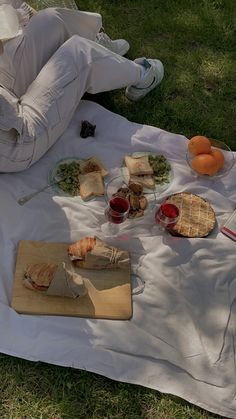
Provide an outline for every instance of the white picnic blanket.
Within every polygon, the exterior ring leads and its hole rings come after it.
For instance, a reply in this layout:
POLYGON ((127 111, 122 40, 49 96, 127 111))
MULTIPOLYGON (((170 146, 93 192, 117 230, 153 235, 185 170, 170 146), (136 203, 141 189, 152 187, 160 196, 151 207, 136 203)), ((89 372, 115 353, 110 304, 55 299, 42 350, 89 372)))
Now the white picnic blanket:
POLYGON ((236 165, 228 176, 216 181, 194 178, 185 162, 186 138, 154 127, 132 123, 92 102, 82 101, 68 129, 57 143, 40 161, 26 172, 0 175, 1 204, 0 209, 0 352, 22 358, 92 371, 119 381, 138 384, 179 396, 210 411, 232 418, 236 418, 235 327, 236 268, 235 264, 236 244, 219 232, 219 227, 234 209, 236 200, 236 190, 235 185, 236 165), (102 238, 100 227, 106 202, 101 199, 83 205, 78 198, 68 198, 55 195, 50 189, 42 193, 23 206, 17 205, 17 198, 46 185, 49 171, 60 158, 75 156, 83 158, 98 154, 111 174, 117 174, 124 154, 136 151, 148 151, 164 153, 171 163, 174 173, 174 180, 164 195, 181 191, 190 191, 208 199, 216 212, 218 225, 209 237, 202 239, 175 238, 161 233, 155 236, 149 236, 149 221, 145 219, 127 227, 121 239, 112 241, 131 252, 133 270, 145 283, 144 292, 133 296, 133 318, 129 321, 94 320, 78 318, 18 315, 10 306, 18 240, 34 240, 72 242, 86 235, 95 234, 102 238), (96 136, 83 139, 79 136, 81 120, 87 120, 96 125, 96 136))

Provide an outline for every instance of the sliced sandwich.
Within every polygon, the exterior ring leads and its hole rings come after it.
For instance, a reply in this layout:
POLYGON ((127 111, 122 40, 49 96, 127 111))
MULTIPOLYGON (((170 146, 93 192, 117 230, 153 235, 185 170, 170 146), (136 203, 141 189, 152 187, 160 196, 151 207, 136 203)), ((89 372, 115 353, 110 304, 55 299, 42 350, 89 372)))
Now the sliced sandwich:
POLYGON ((131 157, 127 155, 123 158, 125 159, 125 163, 127 167, 130 174, 131 175, 151 175, 153 174, 153 170, 149 162, 148 154, 140 157, 131 157))
POLYGON ((95 172, 96 171, 101 172, 102 177, 103 177, 107 176, 109 172, 107 171, 103 165, 100 160, 97 156, 94 156, 90 158, 81 162, 80 165, 81 172, 82 174, 86 174, 91 172, 95 172))
POLYGON ((155 181, 153 176, 151 175, 141 175, 137 176, 131 175, 130 178, 130 182, 136 182, 142 185, 144 187, 142 188, 153 189, 151 190, 155 189, 155 181))
POLYGON ((104 195, 105 191, 102 177, 101 172, 92 172, 82 175, 83 174, 79 175, 80 191, 80 195, 83 200, 86 200, 90 199, 95 196, 100 196, 104 195))

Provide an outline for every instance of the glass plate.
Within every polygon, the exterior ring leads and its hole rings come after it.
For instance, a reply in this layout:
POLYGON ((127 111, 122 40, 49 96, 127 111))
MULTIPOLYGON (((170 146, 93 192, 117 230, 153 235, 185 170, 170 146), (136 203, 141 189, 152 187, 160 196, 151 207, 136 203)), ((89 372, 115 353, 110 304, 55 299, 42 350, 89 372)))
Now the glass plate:
MULTIPOLYGON (((156 185, 154 189, 152 189, 144 188, 143 192, 146 194, 151 194, 155 193, 159 194, 166 190, 170 185, 172 182, 174 177, 173 174, 173 170, 170 162, 166 159, 170 165, 171 167, 169 174, 169 177, 168 182, 164 182, 160 184, 156 182, 156 185)), ((139 157, 147 155, 150 155, 154 157, 156 156, 163 155, 160 153, 161 154, 149 152, 136 152, 129 155, 131 157, 139 157)), ((121 171, 122 175, 127 183, 129 182, 129 172, 123 161, 123 165, 121 167, 121 171)))
MULTIPOLYGON (((112 178, 106 183, 105 199, 107 203, 107 205, 109 201, 117 191, 120 188, 124 187, 128 187, 128 183, 125 179, 123 175, 119 175, 112 178)), ((127 217, 126 223, 128 222, 130 223, 135 222, 135 223, 148 215, 152 209, 156 204, 156 195, 154 190, 152 193, 147 196, 146 195, 147 203, 147 207, 144 211, 144 213, 142 216, 131 218, 127 217)))
POLYGON ((230 171, 232 168, 234 164, 234 154, 231 150, 228 145, 221 141, 209 138, 211 145, 213 149, 218 149, 223 153, 224 157, 224 164, 222 168, 214 175, 211 176, 207 175, 200 174, 193 169, 192 166, 192 161, 195 156, 192 154, 187 150, 186 155, 186 160, 191 170, 191 171, 195 176, 207 179, 217 179, 227 175, 230 171))
POLYGON ((67 197, 73 198, 78 200, 82 203, 85 204, 89 201, 95 200, 95 199, 99 197, 92 197, 91 199, 85 200, 87 201, 81 199, 80 195, 76 195, 74 196, 66 192, 60 188, 58 184, 54 183, 54 185, 53 182, 57 181, 56 176, 57 171, 59 166, 62 164, 74 162, 80 163, 84 160, 74 157, 66 157, 68 158, 61 159, 57 162, 53 168, 49 171, 48 178, 48 183, 53 183, 52 188, 57 195, 67 197))

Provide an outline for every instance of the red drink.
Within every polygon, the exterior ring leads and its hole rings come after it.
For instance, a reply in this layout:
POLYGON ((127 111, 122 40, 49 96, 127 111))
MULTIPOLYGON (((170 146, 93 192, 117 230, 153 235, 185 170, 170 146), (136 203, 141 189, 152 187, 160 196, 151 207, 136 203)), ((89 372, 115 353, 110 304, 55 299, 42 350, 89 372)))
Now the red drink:
POLYGON ((169 229, 173 227, 176 223, 178 219, 179 215, 179 209, 173 204, 164 202, 158 209, 155 215, 155 221, 163 227, 167 229, 169 229))
POLYGON ((108 208, 107 208, 105 213, 108 220, 113 223, 118 224, 122 223, 128 216, 130 206, 129 205, 129 201, 124 198, 120 197, 113 197, 109 202, 108 208))

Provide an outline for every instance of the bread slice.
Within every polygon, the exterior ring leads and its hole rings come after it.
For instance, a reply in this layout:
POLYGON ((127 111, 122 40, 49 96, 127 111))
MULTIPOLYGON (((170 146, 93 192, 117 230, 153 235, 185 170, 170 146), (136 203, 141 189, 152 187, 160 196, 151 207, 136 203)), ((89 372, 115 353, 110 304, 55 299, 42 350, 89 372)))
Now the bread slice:
POLYGON ((81 172, 82 174, 86 174, 92 172, 101 172, 102 177, 103 177, 107 176, 109 172, 107 171, 101 162, 99 158, 100 157, 94 156, 81 162, 80 165, 81 172))
POLYGON ((140 184, 145 188, 150 189, 155 189, 155 181, 153 177, 154 176, 149 175, 145 175, 137 176, 131 175, 130 178, 130 182, 136 182, 140 184))
POLYGON ((101 172, 91 172, 83 175, 79 175, 80 189, 80 195, 83 200, 87 200, 93 197, 94 196, 100 196, 104 195, 105 191, 102 177, 101 172))
POLYGON ((130 174, 133 175, 151 175, 153 174, 153 170, 149 163, 149 160, 148 155, 146 155, 139 157, 131 157, 127 155, 123 158, 125 159, 125 163, 127 167, 130 174))

